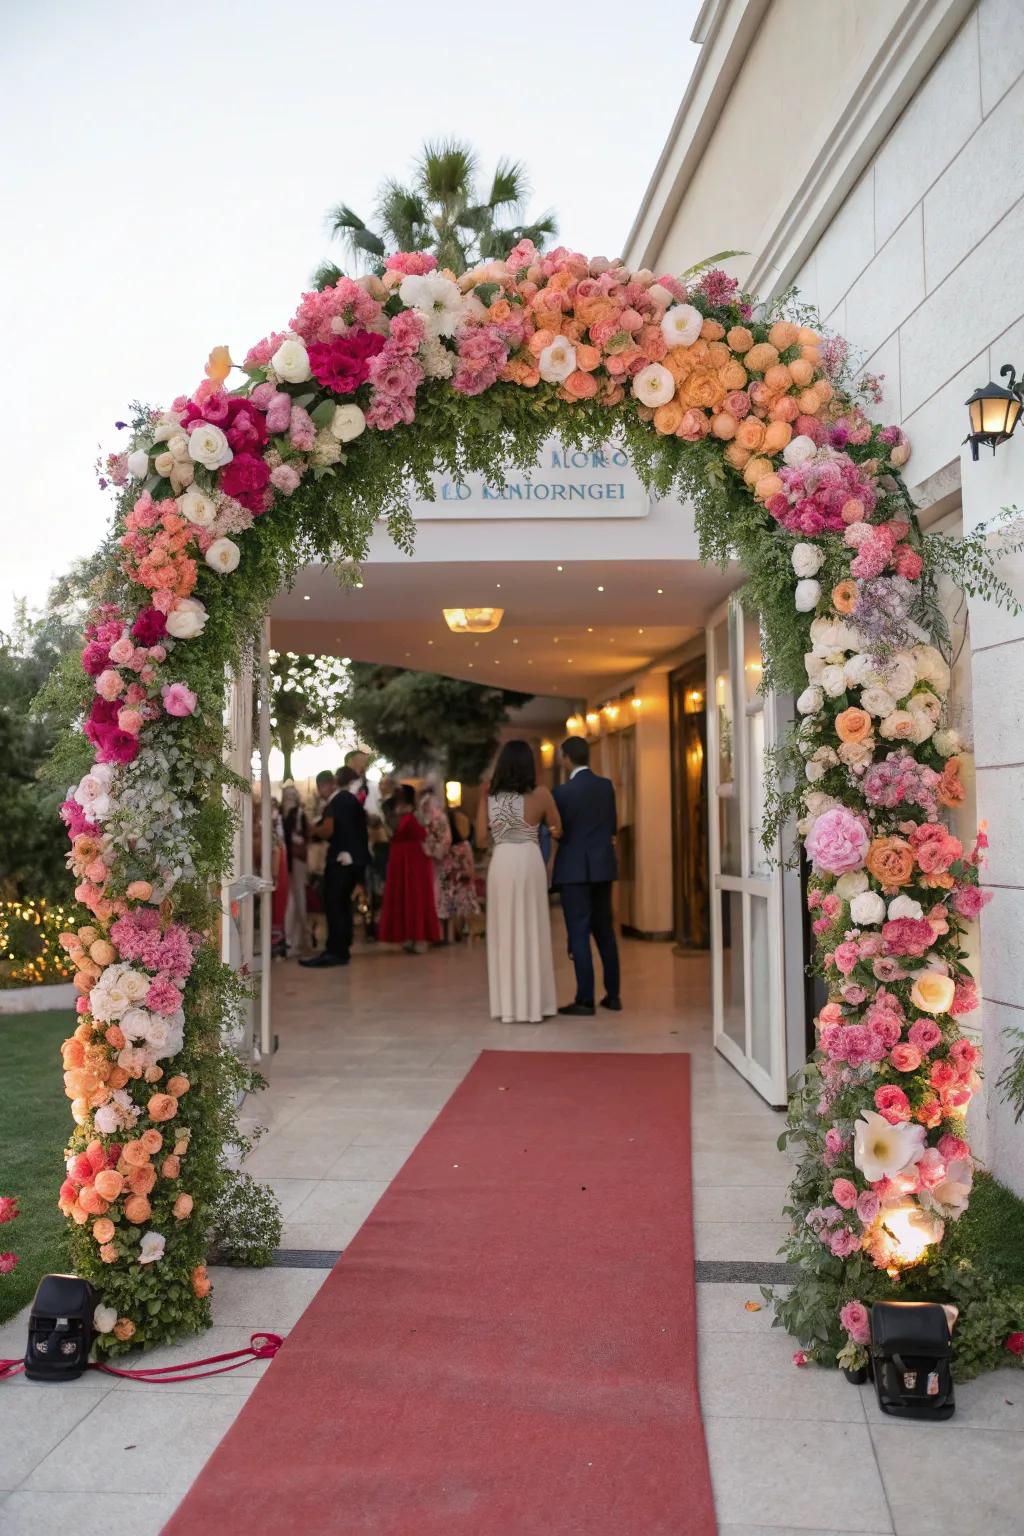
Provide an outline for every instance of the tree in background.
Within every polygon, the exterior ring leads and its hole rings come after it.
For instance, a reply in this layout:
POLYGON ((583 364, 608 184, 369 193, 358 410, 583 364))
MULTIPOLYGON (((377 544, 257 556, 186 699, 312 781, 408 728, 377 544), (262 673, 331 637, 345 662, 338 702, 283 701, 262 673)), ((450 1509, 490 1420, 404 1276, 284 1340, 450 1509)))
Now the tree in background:
MULTIPOLYGON (((374 230, 345 203, 338 203, 327 215, 331 234, 341 240, 353 262, 381 271, 384 256, 393 251, 428 251, 436 256, 441 267, 460 273, 482 260, 504 257, 521 239, 529 238, 541 249, 546 238, 557 234, 557 222, 550 212, 531 224, 515 223, 525 204, 530 188, 522 165, 505 158, 499 161, 486 196, 480 189, 478 160, 472 146, 456 140, 425 144, 408 185, 389 177, 378 190, 374 230)), ((313 277, 318 289, 335 284, 343 273, 333 262, 324 262, 313 277)))
POLYGON ((272 739, 282 752, 284 759, 283 780, 292 778, 292 756, 297 747, 315 744, 339 733, 348 724, 349 668, 337 657, 270 652, 270 706, 272 739))
POLYGON ((529 702, 531 695, 465 682, 435 674, 366 663, 351 663, 349 689, 342 708, 361 739, 377 753, 398 765, 414 769, 442 768, 446 777, 473 783, 486 770, 497 745, 500 727, 508 720, 510 711, 529 702))

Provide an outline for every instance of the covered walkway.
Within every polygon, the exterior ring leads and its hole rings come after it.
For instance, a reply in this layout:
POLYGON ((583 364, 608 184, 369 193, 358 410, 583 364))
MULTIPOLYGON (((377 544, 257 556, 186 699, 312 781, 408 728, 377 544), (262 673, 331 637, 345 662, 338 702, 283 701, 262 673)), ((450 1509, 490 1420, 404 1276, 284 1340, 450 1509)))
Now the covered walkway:
MULTIPOLYGON (((1024 1446, 1024 1401, 1007 1371, 958 1389, 958 1415, 949 1425, 923 1426, 882 1421, 868 1388, 853 1389, 836 1373, 792 1367, 793 1342, 770 1326, 770 1310, 746 1311, 746 1302, 760 1303, 759 1265, 776 1262, 788 1165, 775 1143, 783 1122, 712 1049, 706 957, 676 956, 666 944, 624 944, 624 1013, 528 1026, 493 1026, 486 1018, 485 951, 480 943, 413 957, 393 950, 361 950, 347 972, 307 972, 285 962, 274 966, 274 1023, 280 1047, 265 1066, 271 1088, 254 1107, 268 1130, 248 1165, 279 1192, 285 1217, 283 1262, 268 1271, 214 1269, 214 1327, 206 1336, 148 1356, 152 1365, 240 1347, 257 1328, 288 1332, 321 1285, 330 1267, 482 1048, 692 1053, 695 1208, 702 1408, 722 1536, 790 1536, 794 1532, 893 1533, 908 1536, 931 1529, 929 1511, 944 1505, 956 1529, 992 1536, 1019 1530, 1019 1459, 1024 1446), (960 1473, 966 1453, 973 1477, 960 1473)), ((155 1536, 238 1413, 265 1362, 227 1376, 160 1389, 94 1375, 62 1388, 41 1388, 19 1378, 0 1387, 10 1398, 0 1450, 0 1531, 5 1536, 44 1536, 74 1528, 78 1536, 155 1536)), ((0 1356, 24 1348, 23 1317, 0 1329, 0 1356)), ((253 1468, 254 1499, 262 1476, 273 1476, 273 1446, 263 1468, 253 1468)), ((560 994, 571 996, 568 962, 561 956, 560 994)))

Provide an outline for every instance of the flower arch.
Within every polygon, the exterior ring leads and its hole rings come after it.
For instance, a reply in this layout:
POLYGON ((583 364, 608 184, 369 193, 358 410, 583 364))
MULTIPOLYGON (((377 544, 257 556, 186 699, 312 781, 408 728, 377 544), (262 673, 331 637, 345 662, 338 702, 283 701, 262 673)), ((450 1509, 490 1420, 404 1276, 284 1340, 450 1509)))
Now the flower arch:
POLYGON ((823 1358, 863 1340, 862 1302, 889 1291, 913 1258, 934 1278, 972 1183, 962 1115, 978 1083, 977 1051, 957 1026, 976 1001, 959 936, 985 899, 977 884, 983 837, 967 851, 940 819, 962 796, 955 735, 941 724, 950 671, 922 624, 929 556, 899 472, 910 453, 903 433, 871 422, 847 367, 845 345, 778 307, 759 310, 724 272, 697 269, 686 281, 528 243, 456 280, 422 252, 390 257, 383 273, 304 294, 290 325, 249 350, 236 388, 226 347, 213 349, 200 387, 165 411, 135 410, 128 449, 107 459, 105 477, 117 490, 116 526, 71 692, 85 730, 70 734, 67 754, 84 753, 63 809, 82 920, 61 940, 76 966, 78 1024, 62 1051, 74 1125, 59 1203, 69 1220, 76 1268, 99 1288, 100 1350, 150 1344, 208 1324, 207 1231, 223 1180, 221 1147, 232 1138, 239 1069, 221 1037, 242 990, 211 942, 219 911, 212 893, 230 852, 222 719, 225 665, 237 665, 278 587, 307 559, 362 558, 377 519, 410 548, 409 488, 430 496, 430 474, 528 464, 553 430, 574 448, 620 439, 647 485, 693 498, 705 558, 739 557, 749 576, 744 596, 762 616, 766 682, 799 692, 800 726, 792 745, 819 971, 828 987, 816 1052, 792 1120, 805 1152, 793 1187, 794 1251, 808 1277, 786 1319, 823 1358))

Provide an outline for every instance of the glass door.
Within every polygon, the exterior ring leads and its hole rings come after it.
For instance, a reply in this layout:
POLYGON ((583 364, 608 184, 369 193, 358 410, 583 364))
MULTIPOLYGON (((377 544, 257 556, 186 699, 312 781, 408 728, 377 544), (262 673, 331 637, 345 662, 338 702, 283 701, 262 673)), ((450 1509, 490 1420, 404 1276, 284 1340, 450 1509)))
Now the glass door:
POLYGON ((707 731, 714 1045, 771 1105, 786 1104, 786 1041, 782 885, 777 849, 764 850, 761 840, 765 787, 765 755, 775 744, 773 696, 759 693, 762 671, 759 625, 733 598, 715 615, 707 633, 707 731))

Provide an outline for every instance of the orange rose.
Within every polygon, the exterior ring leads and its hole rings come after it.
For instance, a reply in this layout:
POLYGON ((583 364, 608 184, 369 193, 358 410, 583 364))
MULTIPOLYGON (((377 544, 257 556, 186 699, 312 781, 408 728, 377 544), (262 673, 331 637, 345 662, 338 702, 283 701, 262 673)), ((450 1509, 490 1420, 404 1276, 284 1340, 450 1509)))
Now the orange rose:
POLYGON ((556 332, 546 328, 539 328, 532 334, 527 344, 531 353, 536 357, 555 341, 556 332))
POLYGON ((123 1342, 131 1339, 134 1335, 136 1330, 135 1325, 129 1318, 121 1317, 115 1324, 113 1331, 117 1339, 123 1342))
POLYGON ((763 448, 766 453, 774 454, 779 452, 786 447, 792 436, 792 428, 787 421, 771 420, 766 427, 763 448))
POLYGON ((769 330, 769 342, 781 352, 797 343, 799 335, 799 328, 793 323, 785 320, 775 322, 769 330))
POLYGON ((168 1154, 164 1159, 161 1165, 160 1171, 162 1178, 169 1180, 175 1180, 179 1177, 180 1171, 180 1161, 179 1157, 173 1154, 168 1154))
POLYGON ((754 344, 754 338, 752 333, 746 326, 734 326, 728 331, 726 339, 732 351, 741 354, 747 353, 754 344))
POLYGON ((126 1038, 118 1025, 114 1024, 108 1024, 105 1034, 105 1038, 107 1045, 116 1050, 122 1050, 126 1043, 126 1038))
POLYGON ((124 1205, 124 1212, 126 1219, 134 1225, 140 1225, 148 1221, 152 1213, 150 1202, 145 1196, 137 1195, 129 1198, 124 1205))
POLYGON ((806 345, 817 346, 820 342, 821 338, 819 334, 812 329, 805 327, 799 327, 796 336, 796 340, 801 346, 806 345))
POLYGON ((78 1201, 79 1205, 88 1215, 99 1216, 105 1215, 108 1209, 108 1201, 102 1197, 94 1185, 84 1187, 79 1191, 78 1201))
POLYGON ((907 842, 897 837, 880 837, 874 839, 869 846, 865 862, 868 871, 885 888, 898 888, 909 883, 913 875, 914 863, 912 850, 907 842))
POLYGON ((872 733, 872 718, 867 712, 857 707, 849 707, 840 713, 835 720, 836 731, 842 741, 857 743, 866 740, 872 733))
POLYGON ((178 1101, 173 1095, 166 1093, 157 1093, 152 1096, 148 1102, 147 1109, 150 1119, 158 1123, 169 1121, 176 1116, 178 1108, 178 1101))
POLYGON ((806 359, 797 358, 788 366, 794 384, 800 388, 805 388, 811 384, 814 376, 814 368, 806 359))
POLYGON ((779 475, 772 473, 760 477, 755 481, 754 492, 757 499, 763 502, 772 496, 779 493, 783 488, 779 475))
POLYGON ((598 381, 591 373, 576 369, 564 382, 563 388, 568 396, 575 400, 590 398, 597 394, 598 386, 598 381))
POLYGON ((733 362, 732 354, 729 349, 722 341, 712 341, 707 345, 706 360, 709 366, 719 371, 733 362))
POLYGON ((114 1169, 105 1169, 95 1174, 94 1187, 101 1196, 108 1201, 115 1201, 122 1192, 124 1185, 124 1176, 114 1169))
POLYGON ((684 412, 683 406, 676 398, 657 407, 654 412, 653 423, 656 431, 661 435, 674 435, 682 421, 684 412))
POLYGON ((711 410, 715 410, 724 401, 725 391, 716 374, 704 368, 699 368, 690 373, 682 383, 680 390, 683 402, 686 406, 711 410))
POLYGON ((788 390, 793 381, 790 369, 787 365, 780 363, 768 368, 764 374, 764 383, 771 389, 781 394, 788 390))
POLYGON ((144 1146, 141 1139, 127 1141, 123 1146, 121 1154, 123 1160, 128 1166, 137 1168, 146 1166, 149 1161, 149 1155, 144 1146))
POLYGON ((209 1278, 205 1264, 194 1267, 191 1273, 191 1282, 194 1294, 199 1298, 203 1298, 210 1294, 212 1283, 209 1278))
POLYGON ((78 1200, 71 1208, 70 1214, 74 1222, 80 1226, 84 1226, 88 1221, 90 1214, 98 1214, 96 1213, 91 1213, 84 1208, 78 1200))
POLYGON ((152 894, 152 886, 150 882, 145 880, 136 880, 129 883, 126 889, 126 895, 130 900, 147 901, 152 894))
POLYGON ((702 325, 700 335, 701 339, 710 342, 720 341, 725 335, 725 329, 719 322, 711 319, 705 319, 702 325))
POLYGON ((144 1078, 147 1083, 153 1084, 161 1080, 163 1076, 163 1070, 156 1066, 146 1067, 144 1078))
POLYGON ((102 1217, 93 1222, 92 1229, 92 1234, 97 1243, 102 1245, 108 1243, 114 1238, 116 1230, 114 1223, 108 1217, 102 1217))
POLYGON ((834 387, 828 379, 823 377, 818 379, 813 388, 822 404, 827 404, 833 399, 835 392, 834 387))
MULTIPOLYGON (((151 1128, 144 1132, 140 1139, 143 1148, 151 1157, 160 1151, 163 1145, 163 1137, 161 1133, 151 1128)), ((185 1082, 187 1087, 187 1080, 183 1078, 178 1081, 185 1082)))
POLYGON ((745 386, 748 377, 746 369, 737 360, 733 359, 718 369, 719 378, 724 388, 728 391, 740 390, 745 386))
POLYGON ((120 1066, 116 1066, 111 1069, 108 1080, 110 1088, 114 1090, 120 1089, 126 1086, 130 1079, 130 1074, 126 1068, 120 1066))
POLYGON ((763 444, 765 435, 765 425, 755 417, 748 416, 739 423, 736 434, 736 440, 739 445, 755 453, 760 450, 763 444))
POLYGON ((183 1193, 176 1198, 171 1212, 178 1221, 183 1220, 188 1218, 192 1212, 194 1203, 191 1194, 183 1193))
POLYGON ((711 433, 720 440, 728 441, 736 436, 737 428, 739 424, 736 417, 724 410, 714 416, 711 423, 711 433))
POLYGON ((110 943, 104 940, 97 940, 90 947, 89 953, 92 960, 96 965, 104 967, 112 963, 116 957, 116 951, 110 943))
POLYGON ((77 1026, 73 1033, 74 1037, 86 1044, 92 1041, 94 1031, 92 1022, 84 1021, 77 1026))
POLYGON ((859 591, 857 582, 852 579, 847 579, 838 583, 832 590, 831 598, 834 608, 838 613, 846 615, 853 613, 858 601, 859 591))
POLYGON ((576 349, 576 360, 577 368, 585 372, 592 372, 599 366, 601 359, 600 349, 591 345, 579 344, 576 349))
POLYGON ((145 1167, 131 1169, 127 1178, 128 1187, 134 1195, 148 1195, 155 1185, 157 1176, 155 1168, 150 1164, 145 1167))
POLYGON ((744 361, 748 370, 752 372, 762 374, 779 361, 778 351, 774 346, 767 343, 757 343, 746 354, 744 361))
POLYGON ((820 350, 818 346, 814 345, 802 345, 800 349, 801 357, 816 367, 820 365, 820 350))

